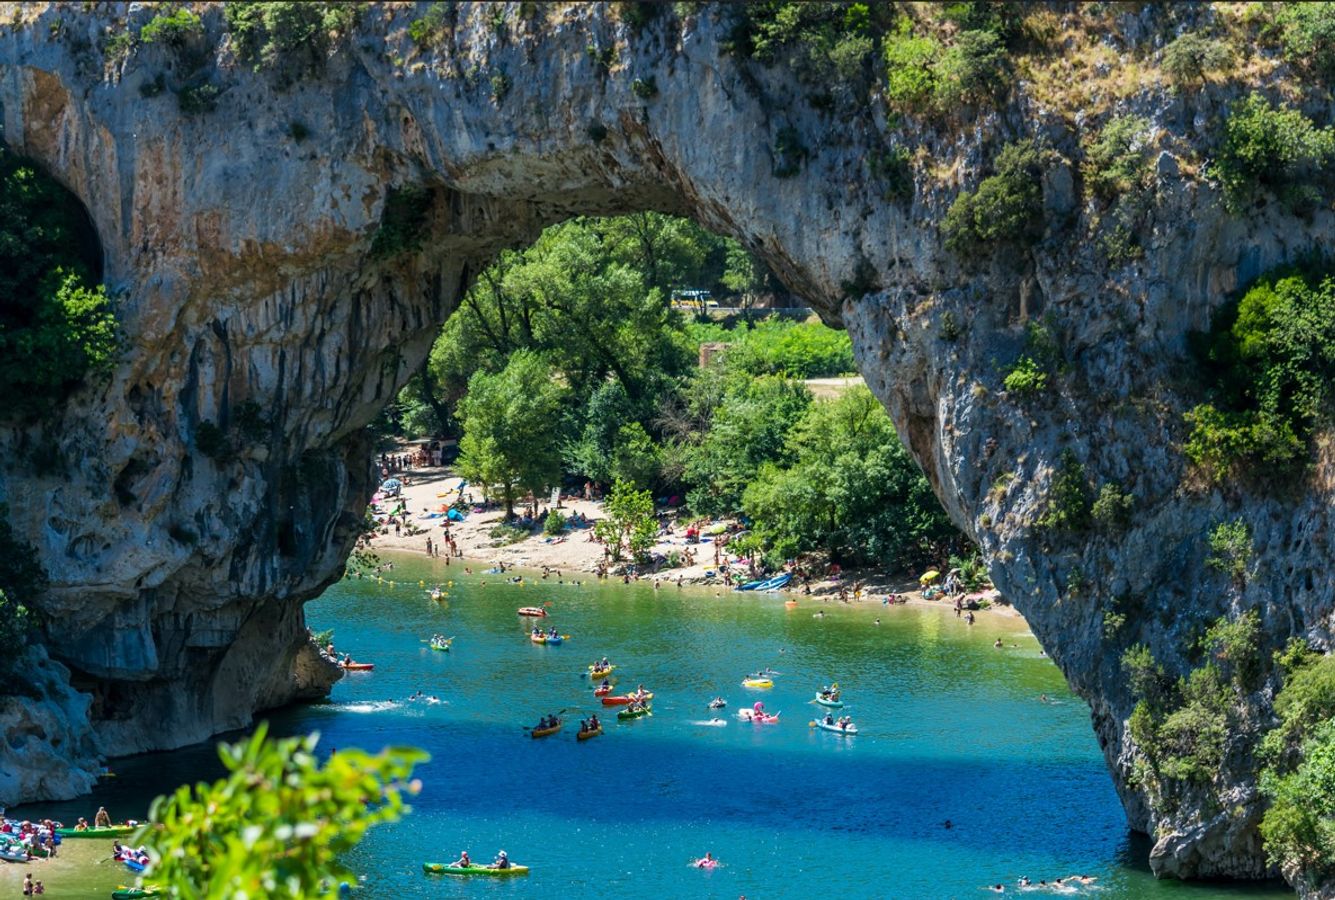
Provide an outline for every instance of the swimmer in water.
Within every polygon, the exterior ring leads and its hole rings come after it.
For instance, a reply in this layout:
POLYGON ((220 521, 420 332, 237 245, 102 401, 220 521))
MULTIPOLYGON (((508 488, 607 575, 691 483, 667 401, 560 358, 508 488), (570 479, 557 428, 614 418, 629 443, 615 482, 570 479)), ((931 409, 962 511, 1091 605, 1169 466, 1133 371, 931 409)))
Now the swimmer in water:
POLYGON ((1003 647, 1003 642, 999 637, 994 643, 994 647, 999 649, 1003 647))
POLYGON ((1045 693, 1040 695, 1040 702, 1045 703, 1051 702, 1048 697, 1045 693))

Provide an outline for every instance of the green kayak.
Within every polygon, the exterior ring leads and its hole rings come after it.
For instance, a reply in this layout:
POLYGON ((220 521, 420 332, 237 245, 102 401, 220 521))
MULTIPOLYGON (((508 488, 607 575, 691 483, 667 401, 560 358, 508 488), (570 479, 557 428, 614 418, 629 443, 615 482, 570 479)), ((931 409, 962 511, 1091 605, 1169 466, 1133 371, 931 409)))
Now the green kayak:
POLYGON ((626 720, 627 719, 632 719, 647 715, 651 713, 651 707, 643 707, 635 709, 626 708, 618 711, 617 715, 618 719, 626 720))
POLYGON ((112 900, 141 900, 141 898, 146 898, 159 896, 159 890, 156 888, 143 889, 139 888, 125 888, 123 887, 111 893, 112 900))
POLYGON ((129 835, 135 832, 139 826, 129 825, 114 825, 103 827, 91 827, 80 831, 73 828, 60 828, 56 829, 57 834, 67 839, 90 839, 129 835))
POLYGON ((443 874, 461 876, 471 876, 475 875, 492 876, 526 875, 529 870, 527 866, 512 865, 508 868, 504 869, 493 868, 485 866, 474 866, 461 867, 438 863, 428 863, 423 864, 424 872, 430 874, 443 874))

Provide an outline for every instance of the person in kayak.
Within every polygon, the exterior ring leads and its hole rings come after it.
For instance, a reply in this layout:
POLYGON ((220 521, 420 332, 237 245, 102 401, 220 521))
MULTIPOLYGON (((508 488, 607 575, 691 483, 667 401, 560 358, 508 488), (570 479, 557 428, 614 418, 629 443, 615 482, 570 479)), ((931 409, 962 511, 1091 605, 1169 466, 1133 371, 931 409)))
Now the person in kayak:
POLYGON ((473 865, 468 853, 465 849, 460 854, 459 858, 450 864, 450 867, 461 868, 467 868, 473 865))
POLYGON ((74 828, 75 831, 85 831, 89 829, 89 825, 86 818, 80 817, 77 822, 74 828))
POLYGON ((595 731, 597 730, 602 726, 595 713, 593 714, 589 721, 589 731, 595 731))
POLYGON ((111 827, 111 819, 108 812, 105 807, 100 807, 95 815, 94 823, 95 827, 111 827))
POLYGON ((491 866, 491 868, 504 870, 510 868, 510 862, 505 850, 500 850, 496 859, 491 866))
POLYGON ((609 689, 611 688, 611 684, 608 678, 604 677, 601 683, 600 687, 609 689))
POLYGON ((825 725, 834 725, 835 722, 831 714, 827 713, 825 719, 825 725))

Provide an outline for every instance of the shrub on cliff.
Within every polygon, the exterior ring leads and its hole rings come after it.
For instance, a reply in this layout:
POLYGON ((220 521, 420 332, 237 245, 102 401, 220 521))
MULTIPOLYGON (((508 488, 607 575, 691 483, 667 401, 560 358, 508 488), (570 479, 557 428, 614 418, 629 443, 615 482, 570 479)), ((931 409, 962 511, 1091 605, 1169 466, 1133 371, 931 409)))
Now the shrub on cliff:
POLYGON ((1280 40, 1285 60, 1300 66, 1325 79, 1335 79, 1335 3, 1325 2, 1283 4, 1275 19, 1280 28, 1280 40))
POLYGON ((1185 420, 1192 429, 1183 450, 1212 479, 1222 478, 1240 464, 1263 466, 1268 474, 1291 472, 1301 459, 1317 424, 1330 414, 1335 391, 1335 277, 1289 269, 1264 278, 1247 291, 1237 305, 1218 316, 1210 334, 1198 338, 1198 350, 1211 393, 1210 401, 1192 409, 1185 420))
POLYGON ((1227 45, 1220 41, 1207 38, 1195 32, 1186 32, 1176 38, 1163 49, 1162 69, 1174 83, 1180 85, 1203 85, 1208 75, 1226 69, 1232 62, 1232 54, 1227 45))
POLYGON ((139 34, 139 40, 145 44, 161 43, 176 47, 180 47, 190 40, 203 34, 203 27, 201 18, 183 6, 157 15, 144 25, 139 34))
POLYGON ((1284 106, 1276 106, 1259 94, 1253 93, 1230 108, 1225 124, 1224 137, 1214 169, 1224 190, 1226 203, 1232 210, 1239 211, 1265 190, 1271 191, 1295 211, 1301 211, 1321 196, 1311 182, 1328 176, 1327 168, 1335 152, 1335 136, 1329 128, 1320 128, 1299 110, 1284 106))
POLYGON ((960 193, 948 210, 942 225, 946 246, 957 253, 965 253, 1001 244, 1029 247, 1041 237, 1043 230, 1043 210, 1041 184, 1043 169, 1043 153, 1031 138, 1006 145, 997 156, 994 165, 994 174, 982 180, 976 191, 960 193))
POLYGON ((1081 170, 1086 182, 1097 196, 1104 199, 1112 199, 1144 186, 1149 171, 1147 153, 1152 126, 1148 120, 1140 116, 1127 115, 1111 118, 1084 147, 1084 160, 1081 170))
POLYGON ((102 286, 95 284, 101 261, 97 238, 77 199, 34 165, 0 149, 0 417, 47 415, 87 378, 108 369, 118 348, 118 333, 111 302, 102 286))
POLYGON ((335 2, 230 2, 224 5, 225 20, 232 37, 233 51, 241 62, 251 65, 257 71, 268 69, 277 72, 281 85, 323 72, 325 60, 336 41, 344 39, 356 23, 359 15, 359 4, 335 2))

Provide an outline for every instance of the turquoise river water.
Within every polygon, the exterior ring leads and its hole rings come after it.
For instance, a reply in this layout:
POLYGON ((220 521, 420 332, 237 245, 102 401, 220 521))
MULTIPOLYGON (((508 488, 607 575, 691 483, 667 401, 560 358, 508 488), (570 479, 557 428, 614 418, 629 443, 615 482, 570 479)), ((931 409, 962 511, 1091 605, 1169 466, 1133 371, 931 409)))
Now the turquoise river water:
MULTIPOLYGON (((1188 885, 1154 880, 1144 862, 1149 844, 1129 833, 1089 724, 1088 713, 1018 619, 984 611, 971 629, 943 608, 822 605, 805 600, 788 611, 779 595, 756 596, 618 584, 532 582, 522 587, 424 558, 398 558, 394 584, 346 579, 307 607, 313 629, 334 628, 337 647, 377 667, 339 682, 329 702, 271 715, 277 733, 321 731, 323 747, 424 746, 433 759, 418 771, 425 785, 406 820, 374 831, 351 858, 368 897, 809 897, 828 892, 847 897, 979 897, 989 883, 1057 877, 1086 872, 1099 880, 1079 894, 1104 898, 1291 897, 1279 886, 1188 885), (577 743, 574 721, 600 708, 583 673, 602 654, 616 663, 621 688, 641 683, 656 693, 652 717, 619 724, 609 708, 603 737, 577 743), (421 861, 451 859, 462 849, 486 861, 501 847, 531 875, 499 882, 423 875, 421 861), (862 734, 849 738, 812 730, 814 688, 837 679, 862 734), (530 644, 516 607, 546 603, 567 642, 557 648, 530 644), (573 721, 555 737, 532 741, 522 727, 562 709, 573 721), (758 699, 782 716, 778 725, 751 725, 733 717, 758 699), (771 690, 744 690, 742 676, 766 665, 781 673, 771 690), (716 693, 729 699, 725 727, 708 727, 706 703, 716 693), (451 579, 446 602, 432 602, 418 583, 451 579), (437 631, 455 637, 452 653, 432 652, 422 640, 437 631), (724 864, 707 873, 687 864, 709 850, 724 864), (442 699, 439 703, 405 700, 418 689, 442 699)), ((114 761, 116 774, 91 799, 19 810, 71 820, 105 802, 116 817, 143 815, 153 794, 220 772, 212 746, 114 761)), ((125 876, 100 866, 51 896, 94 896, 125 876)))

